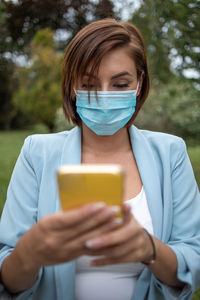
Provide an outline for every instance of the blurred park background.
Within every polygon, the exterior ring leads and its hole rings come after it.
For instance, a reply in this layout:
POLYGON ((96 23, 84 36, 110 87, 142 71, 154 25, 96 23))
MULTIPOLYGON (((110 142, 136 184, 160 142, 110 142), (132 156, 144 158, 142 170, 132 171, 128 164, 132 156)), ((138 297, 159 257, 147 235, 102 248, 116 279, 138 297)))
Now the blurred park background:
MULTIPOLYGON (((6 191, 13 168, 25 137, 31 133, 55 132, 68 129, 72 126, 64 118, 62 110, 61 85, 61 69, 64 50, 71 39, 81 28, 92 21, 108 17, 131 22, 138 26, 144 37, 147 49, 151 80, 151 93, 137 119, 136 124, 140 128, 166 132, 181 136, 185 139, 197 181, 200 187, 200 67, 200 0, 194 0, 105 0, 12 0, 0 0, 0 216, 6 197, 6 191)), ((198 292, 193 299, 200 299, 198 292)))

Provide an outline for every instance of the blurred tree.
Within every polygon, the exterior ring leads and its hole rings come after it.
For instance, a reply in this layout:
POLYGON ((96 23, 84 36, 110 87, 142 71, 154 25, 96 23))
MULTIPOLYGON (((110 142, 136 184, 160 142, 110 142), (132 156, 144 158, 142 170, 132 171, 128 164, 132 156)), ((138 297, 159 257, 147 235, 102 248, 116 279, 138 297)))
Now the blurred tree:
POLYGON ((168 1, 156 0, 146 0, 141 2, 141 6, 133 15, 131 21, 139 27, 146 41, 149 58, 153 84, 160 83, 166 83, 171 79, 170 76, 172 70, 177 72, 182 75, 185 75, 186 69, 193 69, 196 75, 194 80, 200 83, 200 41, 199 37, 200 19, 200 0, 172 0, 168 1))
POLYGON ((170 1, 170 5, 167 7, 163 6, 162 11, 165 22, 164 26, 164 30, 166 32, 165 39, 165 44, 167 44, 167 40, 171 49, 170 54, 173 59, 179 59, 180 63, 177 64, 176 68, 182 76, 184 75, 184 71, 188 69, 192 69, 197 72, 199 76, 196 80, 200 82, 200 39, 199 33, 200 27, 200 0, 181 0, 177 1, 173 0, 175 1, 170 1))
POLYGON ((0 4, 0 54, 1 56, 3 52, 4 53, 7 49, 7 47, 6 38, 8 37, 8 33, 7 29, 4 25, 5 23, 6 15, 4 9, 5 11, 5 7, 3 3, 1 1, 0 4))
POLYGON ((114 3, 109 0, 99 0, 99 2, 95 5, 94 14, 95 19, 99 20, 105 18, 118 18, 117 13, 114 12, 114 3))
POLYGON ((14 95, 13 102, 18 109, 29 116, 33 121, 43 123, 48 127, 51 132, 54 128, 54 122, 57 109, 62 105, 61 96, 61 89, 60 85, 61 79, 61 58, 54 49, 56 46, 53 39, 53 32, 48 29, 42 29, 37 32, 31 44, 31 58, 32 58, 30 66, 18 68, 20 87, 18 91, 14 95))
POLYGON ((63 109, 61 106, 57 111, 56 113, 54 125, 54 131, 57 132, 61 131, 68 130, 72 129, 74 126, 75 125, 71 122, 69 122, 67 121, 63 111, 63 109))
POLYGON ((15 66, 13 62, 9 56, 9 43, 7 27, 3 26, 6 16, 3 10, 4 6, 2 2, 0 2, 0 128, 6 130, 10 129, 12 119, 15 115, 15 110, 12 104, 12 94, 16 86, 17 82, 15 78, 14 73, 15 66))
MULTIPOLYGON (((28 119, 21 114, 18 110, 14 109, 11 99, 13 93, 17 86, 17 77, 20 72, 21 75, 22 68, 19 72, 15 72, 16 60, 21 53, 23 56, 23 61, 28 63, 32 51, 29 46, 36 32, 43 28, 50 28, 55 31, 61 31, 61 37, 67 32, 67 39, 60 39, 60 43, 56 45, 58 50, 63 50, 66 46, 67 42, 85 25, 94 20, 103 17, 114 17, 113 6, 112 1, 108 0, 99 0, 97 3, 92 0, 46 0, 42 1, 38 0, 20 0, 16 1, 8 0, 0 0, 0 79, 0 103, 1 107, 0 114, 0 129, 10 128, 14 125, 23 125, 22 118, 26 123, 28 119)), ((24 72, 28 69, 25 67, 24 72)))
POLYGON ((16 114, 16 111, 12 103, 12 94, 16 87, 17 83, 17 81, 14 75, 14 63, 10 60, 0 56, 0 128, 5 130, 9 130, 11 128, 11 124, 12 120, 16 114))
POLYGON ((185 138, 189 137, 191 138, 200 139, 200 114, 199 91, 194 88, 192 82, 189 80, 177 77, 176 76, 168 85, 162 84, 156 87, 152 87, 149 97, 140 113, 137 118, 137 124, 143 128, 147 128, 151 130, 166 132, 179 135, 185 138))
POLYGON ((5 24, 8 29, 10 41, 14 49, 24 51, 24 47, 29 44, 34 35, 39 29, 46 28, 50 28, 53 30, 62 29, 71 34, 71 37, 75 35, 83 26, 96 19, 100 19, 102 17, 115 17, 113 9, 114 6, 110 0, 100 0, 96 3, 91 0, 47 0, 43 1, 37 0, 26 0, 10 1, 2 0, 5 6, 4 10, 6 14, 5 24))
POLYGON ((200 17, 200 2, 196 0, 172 0, 163 2, 162 0, 146 0, 141 2, 141 6, 133 15, 131 21, 139 27, 144 37, 147 47, 147 51, 149 59, 149 65, 152 87, 149 98, 146 103, 137 120, 137 125, 154 130, 169 132, 180 135, 184 137, 188 136, 198 138, 200 137, 200 102, 199 98, 200 76, 199 70, 200 62, 200 41, 199 37, 200 17), (185 77, 187 69, 192 71, 194 75, 191 79, 185 77))

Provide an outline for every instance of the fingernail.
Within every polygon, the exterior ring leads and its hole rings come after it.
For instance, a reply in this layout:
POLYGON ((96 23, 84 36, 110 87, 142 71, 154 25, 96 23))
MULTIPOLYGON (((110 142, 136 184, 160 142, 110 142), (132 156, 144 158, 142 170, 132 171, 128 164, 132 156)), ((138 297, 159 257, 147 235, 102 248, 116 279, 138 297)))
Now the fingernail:
POLYGON ((110 229, 115 228, 123 223, 123 222, 122 218, 115 218, 115 219, 111 221, 108 225, 108 226, 110 229))
POLYGON ((94 239, 86 241, 85 246, 88 248, 94 248, 98 247, 101 243, 101 239, 99 238, 95 238, 97 239, 94 239))
POLYGON ((118 206, 110 206, 109 209, 113 214, 116 214, 120 212, 120 207, 118 206))
POLYGON ((116 223, 116 225, 121 225, 123 223, 123 219, 121 218, 116 218, 112 221, 116 223))
POLYGON ((91 212, 96 212, 101 209, 105 207, 107 205, 103 202, 99 202, 94 204, 91 206, 91 212))
POLYGON ((114 206, 112 206, 110 207, 113 212, 118 213, 120 212, 120 207, 116 205, 114 206))

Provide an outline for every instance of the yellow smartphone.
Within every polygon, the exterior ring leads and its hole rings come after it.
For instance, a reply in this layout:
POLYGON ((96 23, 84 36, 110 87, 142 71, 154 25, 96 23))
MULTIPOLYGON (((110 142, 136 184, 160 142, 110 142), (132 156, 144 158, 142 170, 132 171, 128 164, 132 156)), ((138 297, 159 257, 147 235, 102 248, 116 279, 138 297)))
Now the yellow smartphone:
MULTIPOLYGON (((66 210, 71 209, 80 206, 84 204, 98 202, 104 202, 108 205, 117 205, 122 207, 123 195, 123 191, 124 175, 121 166, 112 164, 82 164, 78 165, 64 165, 59 168, 57 172, 57 178, 59 195, 61 203, 61 209, 66 210)), ((116 217, 122 217, 122 211, 116 217)))

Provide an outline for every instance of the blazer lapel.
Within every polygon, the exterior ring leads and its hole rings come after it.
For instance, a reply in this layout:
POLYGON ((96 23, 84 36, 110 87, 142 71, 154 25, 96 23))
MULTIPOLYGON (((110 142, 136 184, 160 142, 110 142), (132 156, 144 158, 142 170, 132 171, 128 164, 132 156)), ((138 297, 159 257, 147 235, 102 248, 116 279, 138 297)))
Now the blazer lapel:
MULTIPOLYGON (((62 152, 60 160, 60 166, 66 164, 80 164, 81 162, 81 130, 79 127, 75 127, 67 133, 63 146, 62 152)), ((60 210, 60 203, 58 195, 58 192, 57 194, 57 198, 55 210, 58 211, 60 210)))
POLYGON ((134 126, 130 126, 129 133, 133 151, 136 161, 138 168, 143 184, 144 189, 146 194, 148 205, 152 219, 153 226, 154 230, 154 234, 157 238, 162 239, 162 220, 163 216, 162 203, 162 196, 160 183, 158 171, 154 156, 152 150, 146 137, 134 126))
POLYGON ((66 164, 80 164, 81 162, 81 129, 78 127, 76 127, 69 131, 64 143, 63 148, 61 159, 61 165, 66 164))

